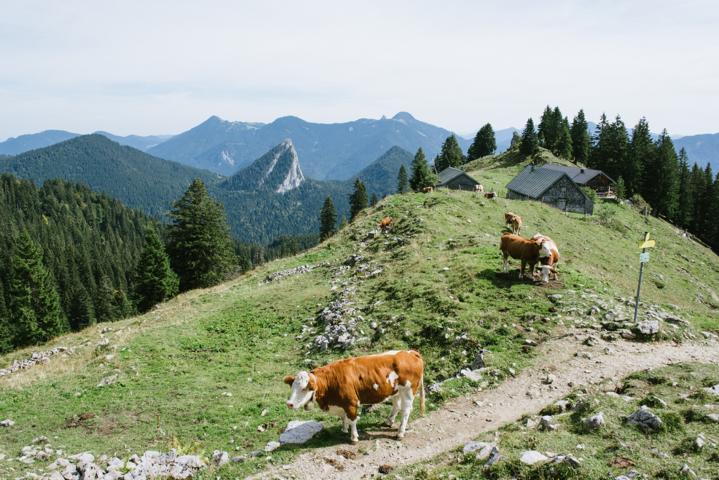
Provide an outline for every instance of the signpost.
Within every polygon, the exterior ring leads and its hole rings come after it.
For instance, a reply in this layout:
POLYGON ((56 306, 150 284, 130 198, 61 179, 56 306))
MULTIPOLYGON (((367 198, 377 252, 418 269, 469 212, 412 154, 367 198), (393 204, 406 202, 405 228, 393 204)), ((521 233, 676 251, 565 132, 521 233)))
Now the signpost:
POLYGON ((649 232, 644 232, 644 239, 640 245, 641 250, 640 259, 640 267, 638 284, 634 312, 634 323, 637 323, 638 309, 640 298, 641 284, 642 282, 644 265, 649 262, 650 255, 647 249, 654 247, 656 243, 654 240, 650 240, 650 236, 649 232))

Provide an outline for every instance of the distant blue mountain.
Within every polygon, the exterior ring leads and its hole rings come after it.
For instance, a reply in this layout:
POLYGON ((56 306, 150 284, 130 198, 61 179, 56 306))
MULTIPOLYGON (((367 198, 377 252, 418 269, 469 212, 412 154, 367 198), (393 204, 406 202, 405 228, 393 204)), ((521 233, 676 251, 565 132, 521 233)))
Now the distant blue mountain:
POLYGON ((710 163, 715 174, 719 171, 719 132, 712 134, 704 134, 684 136, 673 140, 677 152, 683 147, 686 151, 689 158, 690 164, 697 163, 703 167, 710 163))
MULTIPOLYGON (((81 134, 60 130, 46 130, 38 133, 21 135, 17 137, 10 138, 0 143, 0 154, 13 155, 17 155, 28 151, 46 147, 74 138, 81 136, 81 134)), ((104 136, 118 143, 145 151, 151 147, 170 139, 172 135, 140 136, 136 135, 122 136, 113 135, 112 133, 97 131, 96 133, 104 136)))
MULTIPOLYGON (((421 146, 431 161, 440 150, 443 142, 453 132, 418 120, 408 113, 400 112, 391 118, 363 119, 343 123, 325 124, 308 122, 295 116, 281 117, 268 124, 226 121, 214 116, 197 126, 149 150, 154 155, 196 167, 210 170, 225 175, 231 175, 261 156, 287 138, 291 139, 302 161, 303 169, 309 178, 346 180, 356 174, 395 145, 413 153, 421 146)), ((458 136, 459 144, 465 150, 469 147, 470 141, 458 136)))

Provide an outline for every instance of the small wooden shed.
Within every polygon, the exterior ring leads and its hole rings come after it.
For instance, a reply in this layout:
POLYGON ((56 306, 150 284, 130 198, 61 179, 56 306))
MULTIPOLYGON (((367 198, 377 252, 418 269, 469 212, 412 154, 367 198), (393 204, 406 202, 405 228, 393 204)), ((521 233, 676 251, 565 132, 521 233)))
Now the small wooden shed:
POLYGON ((438 174, 439 179, 436 185, 437 188, 448 188, 458 190, 464 190, 475 191, 476 187, 481 184, 464 171, 451 167, 447 167, 438 174))
POLYGON ((509 199, 537 200, 555 207, 563 211, 567 211, 588 214, 593 214, 593 202, 565 172, 540 166, 528 165, 507 185, 509 199))

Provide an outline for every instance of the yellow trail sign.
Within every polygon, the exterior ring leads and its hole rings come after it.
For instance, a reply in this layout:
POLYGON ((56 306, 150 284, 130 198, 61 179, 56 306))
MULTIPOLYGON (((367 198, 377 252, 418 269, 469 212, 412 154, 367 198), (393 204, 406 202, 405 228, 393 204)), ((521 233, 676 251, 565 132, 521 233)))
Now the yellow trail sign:
POLYGON ((655 247, 656 242, 654 241, 656 240, 646 240, 640 244, 640 248, 643 249, 651 248, 655 247))

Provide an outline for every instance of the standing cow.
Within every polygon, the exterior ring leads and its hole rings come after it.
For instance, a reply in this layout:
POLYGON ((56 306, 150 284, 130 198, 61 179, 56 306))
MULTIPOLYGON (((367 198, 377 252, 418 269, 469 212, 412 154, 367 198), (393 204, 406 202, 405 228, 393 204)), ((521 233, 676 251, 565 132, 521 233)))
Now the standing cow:
POLYGON ((424 363, 420 354, 413 350, 391 351, 379 354, 343 359, 315 369, 310 372, 300 371, 294 376, 287 376, 283 381, 291 387, 291 394, 286 406, 293 409, 306 408, 315 401, 323 411, 327 411, 342 418, 344 433, 351 427, 351 442, 358 442, 357 422, 361 405, 381 403, 388 398, 392 398, 392 409, 386 423, 390 427, 394 424, 398 411, 402 410, 402 416, 398 431, 398 439, 404 437, 414 398, 419 389, 420 411, 424 415, 425 401, 423 380, 424 372, 424 363))
POLYGON ((511 227, 512 233, 516 235, 519 235, 522 225, 522 218, 518 215, 511 212, 507 212, 504 214, 505 218, 505 224, 511 227))
POLYGON ((521 260, 521 266, 519 276, 520 279, 524 277, 524 270, 528 264, 530 273, 534 272, 535 267, 539 260, 542 244, 539 240, 527 239, 515 234, 506 233, 502 235, 500 242, 500 247, 503 257, 503 272, 507 272, 509 267, 509 262, 508 260, 510 256, 515 259, 521 260))
POLYGON ((558 279, 556 267, 560 257, 556 243, 549 237, 538 233, 533 236, 532 239, 541 242, 541 247, 539 256, 541 267, 541 278, 544 283, 548 283, 551 273, 554 280, 558 279))

